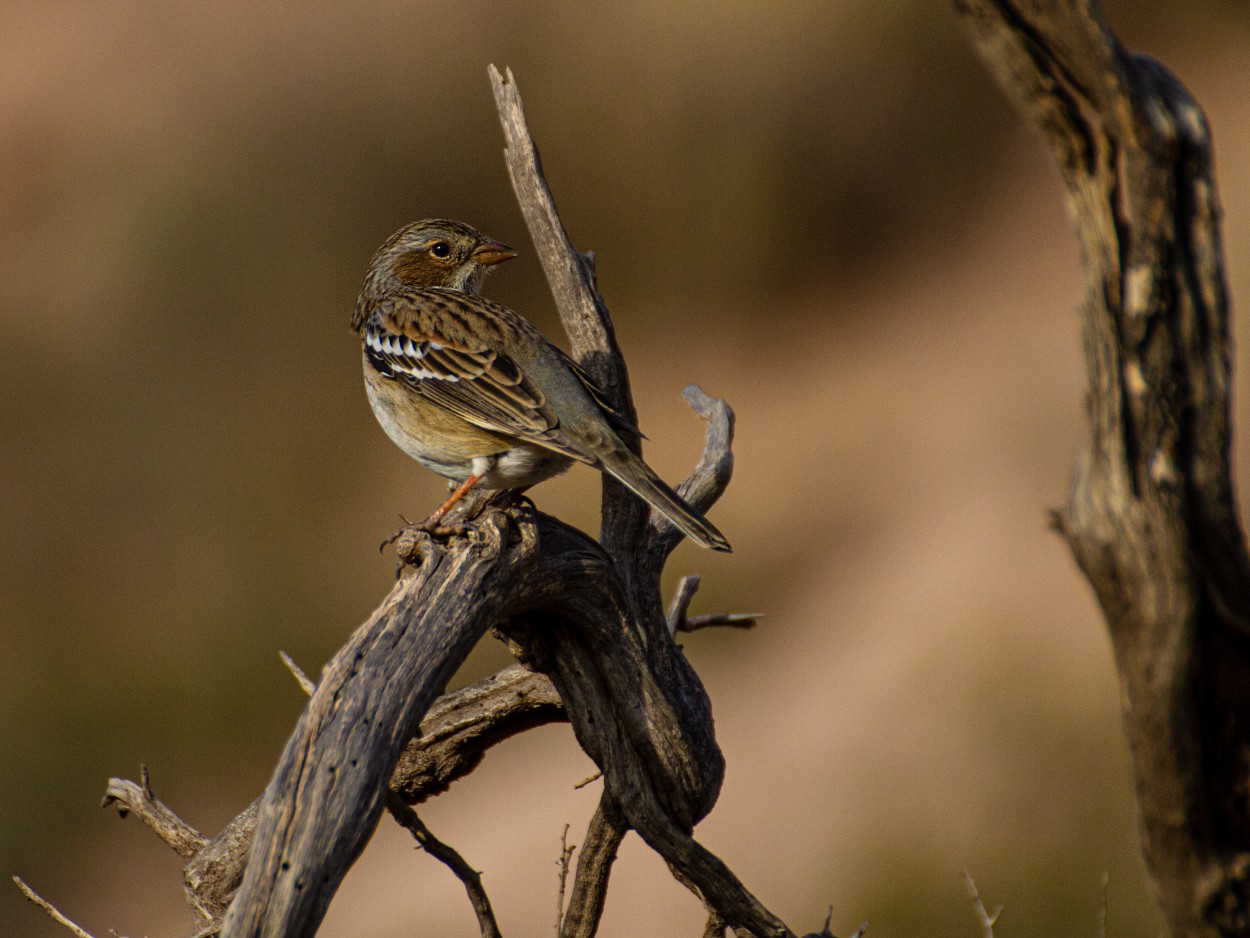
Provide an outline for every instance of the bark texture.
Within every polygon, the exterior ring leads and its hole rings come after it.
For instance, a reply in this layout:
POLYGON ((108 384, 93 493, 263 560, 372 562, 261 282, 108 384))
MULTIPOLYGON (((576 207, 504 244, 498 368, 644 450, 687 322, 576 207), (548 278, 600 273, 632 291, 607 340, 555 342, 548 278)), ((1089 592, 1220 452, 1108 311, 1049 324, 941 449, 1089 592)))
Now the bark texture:
MULTIPOLYGON (((409 529, 395 542, 401 563, 399 582, 332 660, 315 685, 290 665, 310 697, 265 793, 212 840, 194 831, 154 797, 145 773, 142 786, 114 778, 105 801, 140 816, 186 859, 187 894, 201 921, 200 935, 298 937, 315 933, 344 875, 360 853, 385 809, 462 879, 485 937, 500 932, 478 874, 454 849, 433 836, 412 807, 470 771, 493 743, 546 721, 568 719, 581 745, 603 772, 604 791, 578 859, 569 904, 557 926, 562 936, 592 936, 598 928, 615 854, 626 832, 635 829, 706 906, 720 932, 788 938, 794 934, 752 896, 726 865, 692 838, 693 827, 715 806, 725 765, 714 738, 710 700, 674 638, 675 631, 718 625, 750 625, 751 616, 686 616, 698 577, 685 578, 667 614, 659 589, 660 573, 681 535, 663 518, 609 479, 605 484, 601 543, 522 503, 504 509, 486 504, 490 493, 472 493, 456 517, 469 522, 469 535, 443 540, 409 529), (507 641, 522 663, 456 694, 437 696, 479 638, 490 628, 507 641)), ((594 280, 593 257, 575 252, 554 210, 514 82, 490 69, 506 141, 507 166, 577 358, 623 413, 633 415, 627 372, 594 280)), ((691 387, 685 397, 709 427, 703 457, 678 491, 702 512, 722 494, 731 478, 733 415, 727 404, 691 387)))
POLYGON ((1088 383, 1089 437, 1078 458, 1068 504, 1054 517, 1105 612, 1121 682, 1125 728, 1133 757, 1142 847, 1158 900, 1174 936, 1246 935, 1250 928, 1250 820, 1247 793, 1250 769, 1250 566, 1234 497, 1230 464, 1229 317, 1210 136, 1201 110, 1174 75, 1156 61, 1122 49, 1091 0, 956 1, 985 64, 1027 117, 1040 129, 1058 164, 1079 238, 1087 288, 1082 313, 1088 383))
MULTIPOLYGON (((1126 732, 1132 749, 1143 849, 1155 891, 1174 936, 1204 938, 1250 934, 1250 564, 1234 497, 1229 460, 1229 316, 1209 134, 1201 110, 1165 67, 1121 48, 1091 0, 954 0, 985 62, 1051 147, 1066 186, 1088 284, 1083 309, 1089 425, 1067 504, 1054 518, 1104 609, 1120 675, 1126 732)), ((392 592, 332 661, 315 687, 267 791, 212 839, 198 833, 157 800, 148 781, 111 780, 104 802, 140 817, 185 859, 186 892, 205 936, 312 936, 342 878, 386 809, 463 880, 484 935, 499 934, 490 905, 472 866, 427 830, 412 807, 474 769, 489 745, 540 723, 566 719, 605 777, 603 796, 583 842, 559 935, 592 936, 598 927, 617 850, 628 830, 636 830, 708 908, 707 935, 792 935, 691 832, 715 804, 724 771, 704 687, 672 638, 675 629, 699 627, 685 613, 698 580, 684 580, 666 615, 658 578, 680 534, 610 479, 605 479, 601 542, 524 507, 480 513, 486 496, 467 499, 462 517, 474 518, 472 535, 444 542, 409 533, 396 544, 407 566, 392 592), (522 663, 456 694, 437 696, 474 643, 490 628, 508 641, 522 663)), ((507 145, 505 160, 576 357, 624 414, 633 415, 628 374, 595 282, 593 256, 575 251, 555 211, 513 80, 490 71, 507 145)), ((722 494, 731 476, 733 415, 726 404, 691 388, 687 400, 709 424, 704 456, 679 491, 703 511, 722 494)), ((741 624, 741 617, 715 616, 701 624, 741 624)))

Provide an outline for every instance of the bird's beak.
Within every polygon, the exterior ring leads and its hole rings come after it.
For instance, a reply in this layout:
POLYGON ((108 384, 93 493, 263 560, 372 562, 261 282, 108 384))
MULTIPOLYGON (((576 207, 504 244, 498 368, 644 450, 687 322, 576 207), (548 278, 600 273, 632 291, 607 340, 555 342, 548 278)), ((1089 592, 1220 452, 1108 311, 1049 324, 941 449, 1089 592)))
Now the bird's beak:
POLYGON ((470 256, 473 261, 480 265, 492 265, 497 264, 517 256, 517 252, 506 245, 491 239, 484 239, 472 252, 470 256))

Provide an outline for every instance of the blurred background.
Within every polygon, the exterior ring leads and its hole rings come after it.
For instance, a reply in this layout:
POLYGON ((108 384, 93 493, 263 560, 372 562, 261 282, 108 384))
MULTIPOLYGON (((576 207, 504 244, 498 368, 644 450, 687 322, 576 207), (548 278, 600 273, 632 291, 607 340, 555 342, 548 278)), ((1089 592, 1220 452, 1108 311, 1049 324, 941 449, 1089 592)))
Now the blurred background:
MULTIPOLYGON (((348 316, 371 251, 400 224, 432 214, 462 218, 523 251, 487 289, 558 336, 558 324, 507 180, 485 66, 513 68, 565 222, 578 247, 598 252, 600 282, 630 364, 650 462, 675 482, 698 458, 703 429, 678 396, 690 381, 728 399, 738 412, 737 476, 711 517, 736 545, 732 557, 682 547, 668 573, 704 575, 693 609, 766 612, 756 632, 700 632, 683 643, 709 688, 729 769, 719 806, 697 833, 794 929, 816 930, 830 905, 839 935, 869 920, 873 937, 979 934, 959 873, 970 870, 989 905, 1004 904, 999 935, 1096 935, 1101 873, 1109 872, 1108 935, 1155 934, 1162 928, 1142 880, 1115 676, 1099 612, 1044 512, 1063 501, 1082 426, 1076 249, 1050 159, 983 74, 946 3, 908 2, 505 4, 362 0, 348 6, 10 1, 0 6, 0 736, 0 872, 20 875, 89 931, 158 937, 190 932, 177 857, 138 822, 96 808, 107 778, 150 766, 157 795, 209 836, 261 791, 304 698, 276 656, 284 648, 313 675, 392 584, 392 561, 375 550, 403 514, 423 516, 444 488, 386 440, 366 405, 348 316)), ((532 732, 496 749, 477 773, 422 811, 431 828, 482 870, 506 934, 550 934, 562 828, 578 843, 599 788, 573 789, 593 770, 563 725, 532 732)), ((1122 39, 1174 67, 1214 125, 1233 296, 1250 296, 1250 8, 1238 2, 1105 2, 1122 39)), ((386 821, 329 911, 324 936, 476 935, 470 908, 454 878, 386 821)), ((697 935, 703 912, 634 837, 616 869, 603 935, 697 935)), ((540 507, 594 531, 599 479, 580 469, 535 491, 540 507)), ((39 938, 66 934, 0 881, 0 931, 39 938)), ((504 664, 507 654, 489 639, 456 679, 466 683, 504 664)), ((1245 365, 1236 371, 1237 417, 1247 413, 1245 365)), ((1250 467, 1244 432, 1236 461, 1250 467)))

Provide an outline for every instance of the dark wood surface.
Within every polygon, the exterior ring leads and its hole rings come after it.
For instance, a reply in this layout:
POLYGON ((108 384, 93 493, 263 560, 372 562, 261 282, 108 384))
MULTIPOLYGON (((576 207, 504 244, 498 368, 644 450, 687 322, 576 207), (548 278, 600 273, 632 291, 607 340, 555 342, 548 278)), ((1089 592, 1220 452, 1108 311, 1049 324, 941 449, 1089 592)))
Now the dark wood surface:
POLYGON ((1053 0, 1018 3, 958 0, 958 7, 986 64, 1023 113, 1039 128, 1060 169, 1079 240, 1087 290, 1082 310, 1090 434, 1079 456, 1069 500, 1054 519, 1101 603, 1110 632, 1122 689, 1124 725, 1133 758, 1143 853, 1165 917, 1176 937, 1250 934, 1250 817, 1247 813, 1250 769, 1250 568, 1233 492, 1229 455, 1229 312, 1210 137, 1203 113, 1176 77, 1156 61, 1121 48, 1092 2, 1053 0))

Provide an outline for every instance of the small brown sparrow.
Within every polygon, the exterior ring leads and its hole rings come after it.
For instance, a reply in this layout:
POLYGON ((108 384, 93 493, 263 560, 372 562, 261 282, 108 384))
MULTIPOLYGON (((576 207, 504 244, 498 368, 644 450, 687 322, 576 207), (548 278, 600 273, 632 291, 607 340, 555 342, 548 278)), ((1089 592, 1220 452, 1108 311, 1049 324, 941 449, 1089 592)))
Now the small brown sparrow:
POLYGON ((462 223, 450 220, 421 220, 400 229, 381 246, 371 262, 350 324, 362 339, 364 377, 369 400, 380 425, 400 448, 426 468, 461 484, 420 527, 435 530, 449 509, 478 483, 494 489, 524 489, 564 471, 576 460, 613 476, 703 547, 729 552, 731 546, 718 530, 697 513, 621 441, 618 430, 637 431, 605 401, 591 380, 571 359, 517 313, 477 295, 486 273, 496 264, 517 256, 515 251, 462 223))

